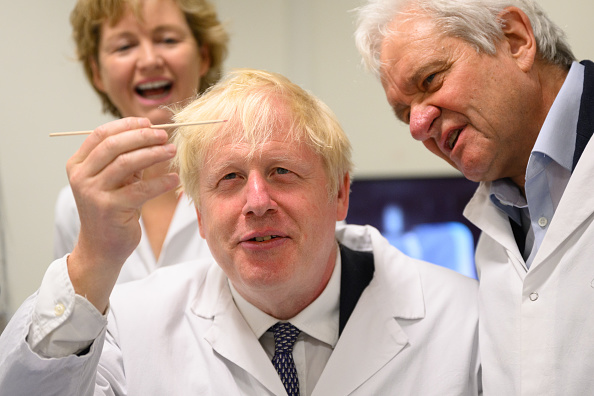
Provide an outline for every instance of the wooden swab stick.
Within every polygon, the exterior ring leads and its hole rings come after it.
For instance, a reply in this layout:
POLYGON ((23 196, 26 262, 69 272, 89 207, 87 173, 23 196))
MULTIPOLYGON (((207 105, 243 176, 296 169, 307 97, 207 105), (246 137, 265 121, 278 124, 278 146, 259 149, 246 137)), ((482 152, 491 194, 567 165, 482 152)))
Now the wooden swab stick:
MULTIPOLYGON (((228 120, 208 120, 202 121, 181 123, 177 123, 154 125, 150 126, 150 128, 155 129, 162 129, 174 127, 209 124, 226 122, 228 120)), ((67 136, 82 135, 86 135, 91 134, 94 130, 88 130, 84 131, 61 132, 53 133, 48 134, 50 137, 67 136)))

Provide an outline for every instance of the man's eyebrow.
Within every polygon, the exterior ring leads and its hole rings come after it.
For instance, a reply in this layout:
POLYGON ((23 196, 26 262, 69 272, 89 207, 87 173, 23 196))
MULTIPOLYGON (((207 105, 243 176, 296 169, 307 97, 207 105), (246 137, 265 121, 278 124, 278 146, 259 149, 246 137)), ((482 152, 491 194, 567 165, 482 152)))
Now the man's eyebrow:
POLYGON ((210 181, 214 179, 215 180, 219 178, 222 172, 223 173, 235 163, 231 160, 227 160, 217 163, 210 162, 209 167, 207 172, 203 166, 202 172, 204 180, 210 181))
POLYGON ((420 80, 424 80, 427 76, 427 75, 436 73, 444 69, 445 62, 440 57, 439 59, 435 59, 430 62, 417 67, 414 71, 412 75, 411 82, 415 83, 420 80))
POLYGON ((216 162, 211 163, 211 169, 212 173, 220 173, 225 171, 229 168, 232 167, 236 167, 242 164, 246 159, 244 158, 240 158, 240 159, 232 157, 228 157, 216 162))

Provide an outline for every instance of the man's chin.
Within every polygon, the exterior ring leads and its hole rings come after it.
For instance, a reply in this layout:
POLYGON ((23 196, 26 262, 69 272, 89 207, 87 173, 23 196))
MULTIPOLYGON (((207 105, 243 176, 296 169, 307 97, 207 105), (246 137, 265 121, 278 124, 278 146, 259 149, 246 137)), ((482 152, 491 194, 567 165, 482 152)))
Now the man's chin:
POLYGON ((475 168, 458 168, 464 177, 470 181, 479 183, 480 182, 485 182, 495 180, 493 179, 488 177, 488 175, 484 172, 479 171, 475 168))

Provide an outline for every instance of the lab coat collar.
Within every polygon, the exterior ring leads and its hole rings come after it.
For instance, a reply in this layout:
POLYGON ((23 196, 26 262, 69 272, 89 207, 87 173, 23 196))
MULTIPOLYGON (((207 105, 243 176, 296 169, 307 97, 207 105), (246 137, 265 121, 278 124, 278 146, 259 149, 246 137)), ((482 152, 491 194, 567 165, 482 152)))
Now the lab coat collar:
POLYGON ((420 276, 417 268, 411 265, 411 258, 390 245, 388 241, 382 236, 378 230, 370 226, 348 225, 337 225, 336 236, 339 242, 349 248, 355 250, 373 252, 375 264, 375 273, 370 285, 363 293, 362 297, 370 293, 381 293, 378 297, 384 299, 381 303, 382 309, 386 315, 394 318, 409 319, 422 319, 425 315, 425 305, 420 276))
POLYGON ((486 235, 496 241, 503 246, 510 255, 514 257, 512 261, 516 267, 517 272, 524 275, 526 271, 524 260, 515 240, 509 221, 509 217, 493 203, 490 197, 491 189, 491 182, 481 182, 475 193, 465 208, 463 214, 468 219, 486 235))

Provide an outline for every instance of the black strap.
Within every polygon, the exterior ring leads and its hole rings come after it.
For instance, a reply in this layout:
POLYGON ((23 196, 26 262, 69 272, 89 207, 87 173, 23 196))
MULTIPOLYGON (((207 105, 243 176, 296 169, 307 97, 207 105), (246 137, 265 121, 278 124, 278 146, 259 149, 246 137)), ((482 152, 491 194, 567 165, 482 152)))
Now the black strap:
POLYGON ((585 66, 583 91, 580 104, 579 117, 577 127, 577 132, 575 148, 573 160, 572 171, 574 170, 582 154, 594 131, 594 63, 590 61, 582 61, 581 64, 585 66))
POLYGON ((341 279, 339 318, 339 335, 341 334, 357 303, 364 289, 369 285, 374 273, 374 258, 372 253, 356 251, 350 249, 340 244, 342 272, 341 279))
POLYGON ((517 223, 513 220, 510 217, 509 220, 513 233, 516 243, 520 252, 523 257, 524 255, 525 246, 526 240, 526 234, 523 229, 522 225, 517 223))

